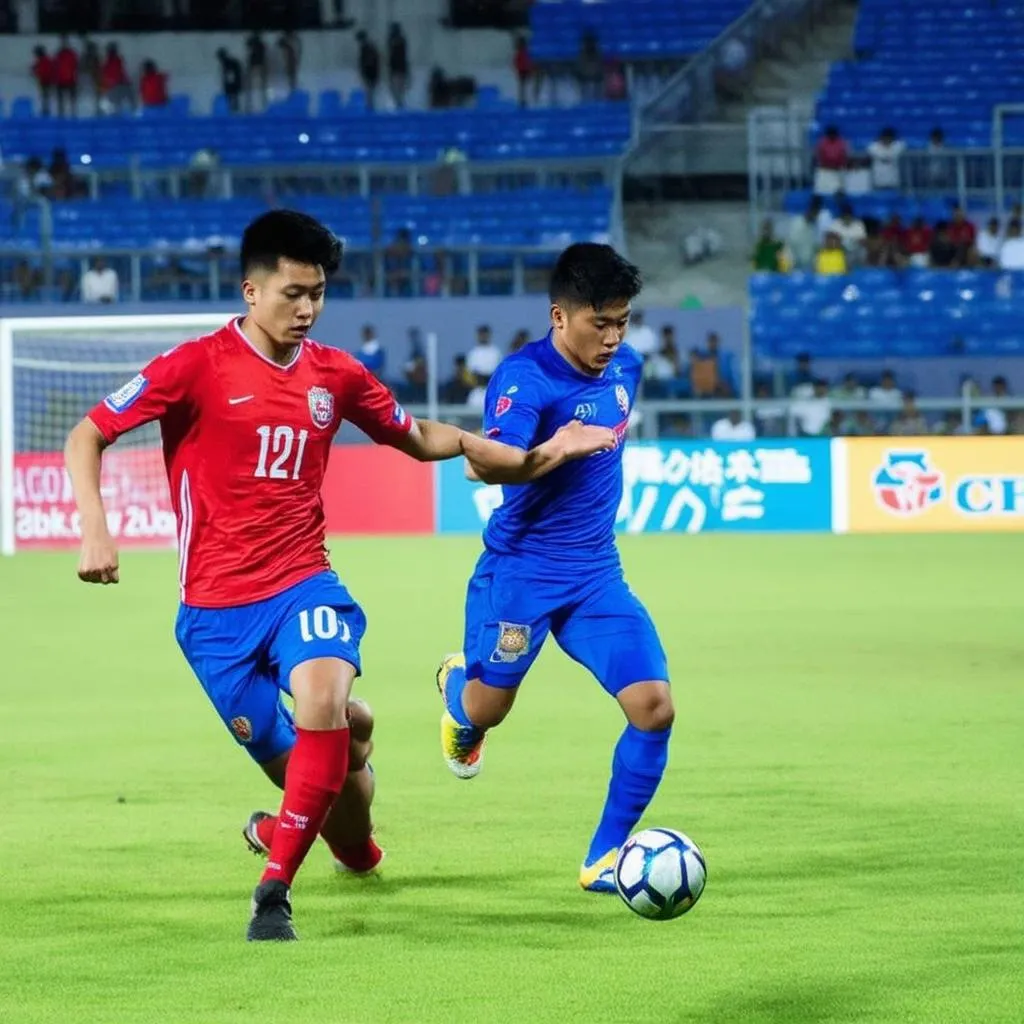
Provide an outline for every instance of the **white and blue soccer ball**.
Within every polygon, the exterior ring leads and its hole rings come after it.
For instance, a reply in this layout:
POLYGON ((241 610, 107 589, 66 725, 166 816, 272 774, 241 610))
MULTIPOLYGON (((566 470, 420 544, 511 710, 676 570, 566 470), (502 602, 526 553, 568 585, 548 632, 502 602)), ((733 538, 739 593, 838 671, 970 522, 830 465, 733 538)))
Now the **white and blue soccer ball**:
POLYGON ((614 869, 614 878, 618 893, 629 908, 642 917, 653 920, 669 920, 682 915, 693 907, 704 889, 706 878, 706 865, 703 855, 695 843, 683 833, 665 828, 650 828, 634 834, 621 848, 614 869))

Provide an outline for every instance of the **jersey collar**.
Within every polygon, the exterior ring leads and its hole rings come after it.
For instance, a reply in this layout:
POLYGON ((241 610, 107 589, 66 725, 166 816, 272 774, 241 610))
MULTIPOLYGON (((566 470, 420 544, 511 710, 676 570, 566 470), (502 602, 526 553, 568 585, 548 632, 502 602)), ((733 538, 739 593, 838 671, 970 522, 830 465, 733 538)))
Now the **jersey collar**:
POLYGON ((288 364, 279 364, 258 350, 244 333, 240 325, 243 317, 239 316, 232 320, 232 326, 236 334, 256 357, 278 370, 285 372, 292 370, 296 365, 301 357, 306 346, 304 337, 300 343, 293 357, 288 364))
POLYGON ((553 337, 553 328, 548 333, 544 341, 545 346, 554 369, 564 372, 573 379, 591 383, 601 381, 607 372, 607 368, 597 375, 586 374, 570 363, 554 344, 553 337))

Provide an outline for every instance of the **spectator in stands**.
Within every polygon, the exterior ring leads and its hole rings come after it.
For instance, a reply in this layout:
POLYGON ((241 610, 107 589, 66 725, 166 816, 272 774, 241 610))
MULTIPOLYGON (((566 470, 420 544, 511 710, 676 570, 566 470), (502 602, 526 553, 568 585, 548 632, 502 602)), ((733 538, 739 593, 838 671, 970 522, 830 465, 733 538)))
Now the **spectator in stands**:
POLYGON ((411 234, 408 228, 400 228, 392 242, 386 247, 384 255, 385 285, 387 295, 393 297, 410 297, 412 292, 413 249, 411 234))
POLYGON ((40 102, 40 111, 43 116, 51 116, 51 100, 53 89, 56 83, 56 68, 54 60, 49 55, 44 46, 36 46, 33 51, 34 59, 31 69, 31 73, 37 84, 40 102))
POLYGON ((653 399, 662 399, 676 397, 675 385, 681 374, 680 358, 675 337, 674 326, 667 324, 662 327, 662 335, 659 349, 645 362, 643 374, 646 383, 644 393, 646 397, 653 399))
POLYGON ((61 36, 61 45, 54 58, 55 79, 58 115, 62 117, 69 116, 77 116, 77 108, 79 61, 78 54, 71 45, 67 34, 61 36))
POLYGON ((92 113, 97 116, 100 112, 102 62, 99 49, 96 42, 83 33, 81 37, 82 52, 80 62, 80 71, 81 79, 89 92, 92 103, 92 113))
POLYGON ((958 247, 953 242, 950 236, 949 226, 948 222, 940 221, 935 225, 935 231, 929 251, 929 263, 931 267, 939 269, 948 269, 960 266, 958 247))
POLYGON ((41 298, 41 292, 44 282, 44 276, 41 268, 31 266, 27 260, 21 259, 15 266, 13 273, 13 283, 17 297, 23 301, 35 301, 41 298))
POLYGON ((110 42, 107 47, 101 71, 101 108, 104 113, 119 113, 123 110, 134 110, 134 98, 124 62, 116 43, 110 42))
POLYGON ((355 357, 372 373, 379 379, 383 380, 386 363, 386 354, 373 325, 365 324, 362 329, 360 346, 355 357))
POLYGON ((528 105, 528 91, 531 80, 534 80, 534 101, 536 102, 539 83, 539 77, 535 78, 536 71, 529 50, 528 42, 525 36, 517 35, 514 48, 513 65, 517 80, 519 105, 522 109, 528 105))
POLYGON ((476 332, 477 338, 476 343, 467 356, 467 366, 470 372, 474 374, 478 380, 486 383, 495 372, 502 359, 502 354, 499 348, 493 344, 491 328, 485 324, 479 325, 476 332))
POLYGON ((1024 269, 1024 239, 1020 220, 1015 219, 1010 222, 1008 226, 1005 239, 1000 249, 999 262, 999 267, 1004 270, 1019 270, 1024 269))
POLYGON ((381 65, 381 56, 378 48, 365 31, 361 30, 356 35, 358 46, 358 68, 365 95, 368 109, 375 110, 376 92, 380 81, 381 65))
MULTIPOLYGON (((772 404, 757 404, 754 414, 758 435, 762 437, 773 437, 784 436, 786 432, 786 406, 779 401, 772 404)), ((755 387, 754 396, 758 403, 770 403, 774 398, 771 387, 767 382, 761 381, 755 387)))
POLYGON ((934 127, 930 134, 927 147, 926 180, 929 185, 940 188, 949 186, 954 177, 953 170, 953 161, 946 149, 944 133, 940 127, 934 127))
POLYGON ((896 383, 895 377, 892 371, 886 370, 882 373, 879 383, 868 391, 868 399, 878 410, 894 412, 902 408, 903 396, 896 383))
POLYGON ((14 200, 14 220, 18 226, 24 210, 36 200, 40 198, 53 198, 53 178, 38 157, 32 156, 26 161, 21 174, 15 185, 14 200))
POLYGON ((819 275, 842 275, 848 272, 848 259, 839 234, 834 229, 826 233, 824 244, 816 256, 815 270, 819 275))
POLYGON ((515 334, 508 348, 508 354, 513 354, 519 351, 531 342, 530 332, 525 329, 520 329, 515 334))
POLYGON ((91 266, 82 276, 80 284, 81 298, 84 303, 97 303, 108 304, 117 302, 119 295, 119 280, 116 271, 107 265, 103 257, 97 257, 92 261, 91 266))
POLYGON ((219 153, 211 148, 205 147, 199 149, 191 156, 188 166, 188 173, 185 180, 185 187, 186 195, 193 198, 216 198, 216 193, 214 173, 218 168, 220 163, 219 153))
POLYGON ((604 76, 603 60, 597 35, 590 29, 583 32, 576 62, 576 74, 582 102, 600 101, 604 76))
POLYGON ((645 316, 642 309, 633 309, 625 341, 639 354, 646 359, 654 354, 658 347, 657 337, 653 328, 645 323, 645 316))
POLYGON ((793 402, 791 408, 799 433, 803 436, 815 437, 828 435, 833 413, 827 382, 819 378, 814 381, 812 394, 808 397, 798 399, 793 402))
POLYGON ((604 100, 614 102, 621 102, 628 99, 628 84, 625 65, 619 57, 611 57, 605 62, 604 71, 604 100))
POLYGON ((906 230, 899 213, 893 213, 881 232, 868 239, 868 265, 897 268, 905 263, 904 249, 906 230))
POLYGON ((301 38, 295 30, 289 29, 278 38, 277 45, 280 54, 282 67, 284 74, 286 87, 289 95, 295 92, 298 87, 302 50, 301 38))
POLYGON ((769 219, 765 219, 762 225, 761 233, 752 254, 752 262, 754 271, 777 272, 782 268, 781 262, 783 243, 775 237, 773 221, 769 219))
POLYGON ((469 369, 467 363, 467 357, 463 354, 459 354, 454 357, 453 375, 443 386, 441 390, 441 399, 445 404, 458 405, 465 404, 471 391, 476 383, 475 377, 469 369))
POLYGON ((878 138, 868 146, 868 150, 871 160, 871 168, 873 184, 876 190, 898 189, 900 185, 900 159, 906 148, 905 143, 897 137, 896 131, 891 127, 885 127, 879 134, 878 138))
POLYGON ((860 156, 851 156, 844 177, 843 193, 847 196, 862 196, 869 195, 873 190, 872 162, 870 157, 860 156))
POLYGON ((427 398, 428 367, 426 353, 423 345, 421 332, 418 327, 413 326, 408 329, 409 353, 403 368, 405 381, 403 400, 412 403, 425 403, 427 398))
POLYGON ((717 332, 709 331, 706 337, 703 349, 701 351, 702 358, 712 361, 715 365, 718 383, 715 397, 733 397, 736 392, 731 355, 721 351, 720 337, 717 332))
POLYGON ((927 267, 929 263, 929 255, 933 238, 932 228, 927 224, 922 216, 917 216, 904 234, 903 245, 903 251, 911 266, 918 267, 927 267))
POLYGON ((244 80, 244 74, 241 62, 224 48, 219 48, 216 55, 220 66, 221 82, 221 89, 226 101, 230 113, 238 113, 241 107, 240 103, 244 80))
POLYGON ((731 388, 723 378, 717 349, 711 351, 694 348, 690 352, 688 372, 690 391, 694 398, 722 398, 731 397, 731 388))
POLYGON ((880 432, 879 426, 866 410, 861 410, 854 413, 852 417, 847 417, 844 427, 847 436, 877 436, 880 432))
POLYGON ((844 402, 865 400, 865 391, 854 372, 847 372, 843 378, 842 382, 832 389, 832 396, 835 400, 844 402))
POLYGON ((812 359, 809 353, 801 352, 795 358, 794 370, 789 374, 787 382, 789 393, 791 398, 809 397, 813 394, 814 386, 817 377, 813 370, 812 359))
POLYGON ((406 96, 409 88, 410 70, 407 40, 399 23, 392 22, 389 27, 387 43, 389 86, 395 106, 399 110, 404 109, 406 96))
POLYGON ((266 45, 259 31, 253 31, 246 40, 246 59, 247 109, 251 112, 265 109, 268 98, 268 66, 266 45))
POLYGON ((911 391, 906 391, 903 396, 901 411, 892 422, 889 429, 890 434, 898 436, 920 436, 928 434, 930 430, 927 420, 917 406, 915 394, 911 391))
POLYGON ((968 266, 976 261, 976 254, 975 247, 977 232, 973 223, 967 219, 965 211, 960 205, 954 209, 952 220, 948 229, 949 239, 957 250, 957 265, 962 266, 968 266))
POLYGON ((82 183, 74 177, 67 153, 63 148, 57 148, 52 151, 49 172, 52 183, 51 197, 55 200, 69 200, 83 195, 86 191, 82 183))
POLYGON ((1002 232, 998 217, 990 217, 986 227, 977 235, 976 247, 979 260, 982 266, 986 268, 992 268, 998 266, 1002 241, 1002 232))
POLYGON ((140 79, 140 100, 143 108, 150 108, 166 106, 169 101, 166 73, 160 71, 153 60, 145 60, 142 66, 142 73, 140 79))
MULTIPOLYGON (((983 409, 983 414, 990 433, 994 435, 1002 435, 1007 433, 1008 429, 1007 412, 1009 411, 999 407, 994 406, 983 409)), ((1000 374, 991 379, 992 397, 1000 400, 1010 398, 1010 392, 1006 378, 1000 374)))
POLYGON ((814 191, 816 195, 832 195, 842 190, 843 184, 843 175, 849 163, 849 153, 847 144, 840 134, 836 125, 828 125, 815 147, 815 164, 814 191))
POLYGON ((818 233, 817 222, 822 206, 820 198, 814 196, 803 215, 792 218, 787 238, 790 259, 793 267, 799 270, 809 270, 813 268, 818 245, 818 233))
POLYGON ((712 440, 717 441, 748 442, 754 441, 757 435, 753 424, 743 418, 740 408, 735 408, 728 413, 728 415, 717 420, 712 424, 710 435, 712 440))
POLYGON ((830 230, 839 237, 840 242, 847 255, 850 264, 862 263, 865 253, 867 233, 864 222, 856 216, 851 205, 847 203, 841 207, 840 215, 832 224, 830 230))

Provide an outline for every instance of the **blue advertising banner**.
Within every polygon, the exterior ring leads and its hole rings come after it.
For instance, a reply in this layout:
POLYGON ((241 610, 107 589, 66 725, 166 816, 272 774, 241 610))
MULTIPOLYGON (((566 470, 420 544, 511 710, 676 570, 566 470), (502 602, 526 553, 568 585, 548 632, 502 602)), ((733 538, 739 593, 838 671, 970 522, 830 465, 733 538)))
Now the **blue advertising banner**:
MULTIPOLYGON (((785 531, 830 531, 833 521, 830 441, 812 439, 801 441, 758 441, 750 443, 678 442, 645 442, 628 444, 624 456, 624 490, 616 527, 622 532, 785 531)), ((467 482, 461 464, 451 461, 438 466, 438 532, 459 533, 479 531, 502 500, 501 488, 467 482)))

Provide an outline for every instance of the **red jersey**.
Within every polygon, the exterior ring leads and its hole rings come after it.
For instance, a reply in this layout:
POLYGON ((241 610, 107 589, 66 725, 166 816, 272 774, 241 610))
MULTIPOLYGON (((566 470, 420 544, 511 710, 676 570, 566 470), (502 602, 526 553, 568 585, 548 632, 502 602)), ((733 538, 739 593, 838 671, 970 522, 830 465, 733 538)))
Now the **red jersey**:
POLYGON ((55 74, 56 84, 60 86, 72 86, 76 84, 78 77, 78 55, 71 47, 64 47, 57 52, 55 59, 55 74))
POLYGON ((329 567, 325 547, 325 523, 321 492, 332 441, 343 420, 351 421, 377 443, 394 445, 407 435, 413 422, 386 387, 349 354, 305 339, 289 366, 277 365, 252 347, 235 320, 213 334, 184 343, 151 361, 137 377, 95 407, 88 415, 108 442, 145 423, 159 419, 172 501, 178 524, 179 568, 182 602, 196 607, 233 607, 268 598, 329 567))
POLYGON ((52 86, 56 81, 56 66, 52 58, 44 53, 44 54, 36 58, 32 66, 31 71, 40 86, 52 86))

